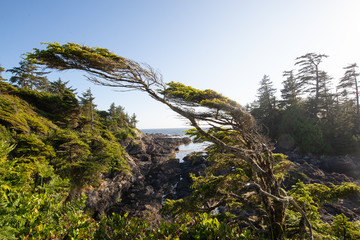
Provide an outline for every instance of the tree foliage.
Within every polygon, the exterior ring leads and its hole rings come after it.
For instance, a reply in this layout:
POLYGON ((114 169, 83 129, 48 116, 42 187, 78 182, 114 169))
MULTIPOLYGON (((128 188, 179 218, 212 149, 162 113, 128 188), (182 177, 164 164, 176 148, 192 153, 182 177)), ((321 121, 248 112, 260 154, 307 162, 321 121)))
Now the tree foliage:
POLYGON ((77 90, 72 88, 73 87, 69 87, 66 85, 70 82, 69 81, 65 81, 65 82, 60 79, 62 78, 60 78, 56 81, 54 81, 50 83, 49 91, 52 93, 53 93, 57 94, 61 96, 65 95, 65 93, 69 91, 73 93, 77 90))
POLYGON ((80 104, 82 108, 83 114, 89 118, 90 120, 91 125, 91 129, 93 129, 94 121, 95 108, 96 106, 94 103, 94 98, 90 88, 85 92, 81 94, 83 95, 80 98, 80 104))
POLYGON ((32 89, 47 90, 49 86, 49 83, 46 76, 43 75, 47 74, 46 72, 38 71, 38 66, 32 61, 27 60, 23 60, 19 62, 20 66, 7 70, 7 71, 12 73, 14 75, 8 80, 12 83, 16 83, 19 87, 23 88, 32 89))
MULTIPOLYGON (((233 156, 248 167, 250 172, 249 178, 238 182, 236 189, 230 189, 229 193, 241 195, 248 193, 253 193, 263 214, 259 215, 267 227, 265 231, 273 238, 281 239, 285 237, 284 226, 285 212, 288 204, 298 205, 291 199, 286 197, 280 187, 278 179, 275 177, 273 168, 274 158, 268 143, 257 131, 255 121, 252 116, 248 113, 237 103, 211 90, 200 90, 178 83, 171 82, 167 84, 163 82, 161 76, 149 66, 140 64, 114 54, 105 49, 99 48, 91 48, 71 43, 61 45, 57 43, 48 43, 45 50, 36 49, 28 55, 28 59, 35 59, 38 64, 42 64, 48 67, 61 70, 72 69, 84 70, 89 74, 88 79, 98 84, 115 87, 140 90, 146 92, 154 99, 166 105, 171 109, 189 121, 191 125, 195 127, 198 133, 224 152, 233 156), (209 131, 205 131, 199 124, 204 123, 212 127, 209 131), (230 136, 224 139, 220 138, 219 133, 226 131, 230 136)), ((304 212, 300 210, 305 217, 304 212)))
MULTIPOLYGON (((236 102, 212 90, 201 90, 175 82, 163 83, 161 76, 149 66, 118 56, 104 48, 92 48, 70 43, 63 45, 50 42, 45 50, 36 49, 28 55, 27 61, 60 70, 73 69, 84 70, 88 74, 88 79, 98 84, 120 88, 144 91, 189 121, 194 129, 188 132, 198 140, 211 142, 208 151, 209 166, 203 175, 193 175, 193 193, 190 197, 176 201, 167 201, 162 212, 174 216, 162 220, 159 225, 153 226, 150 219, 131 218, 127 215, 102 215, 97 223, 83 211, 85 198, 76 198, 81 188, 87 186, 97 186, 100 174, 110 177, 119 172, 131 174, 127 165, 125 149, 118 143, 126 143, 135 137, 136 115, 129 117, 123 107, 112 104, 107 112, 96 110, 91 92, 80 102, 76 99, 72 89, 60 80, 53 82, 47 92, 12 86, 0 81, 0 174, 0 238, 9 239, 27 238, 38 239, 256 239, 313 238, 328 239, 332 236, 357 239, 359 235, 359 224, 350 222, 344 215, 335 216, 333 224, 326 224, 318 217, 322 203, 359 192, 359 186, 349 183, 338 185, 305 184, 298 182, 287 192, 280 187, 291 165, 285 155, 272 153, 273 148, 268 139, 260 134, 255 119, 236 102), (93 116, 85 108, 89 101, 93 116)), ((321 94, 318 97, 329 101, 318 101, 321 116, 310 111, 316 97, 315 92, 310 92, 310 100, 300 99, 300 82, 292 72, 286 72, 284 82, 283 101, 278 106, 270 79, 265 76, 259 90, 259 97, 264 114, 259 117, 269 128, 269 119, 272 115, 281 126, 274 133, 291 138, 306 151, 324 151, 330 143, 326 138, 339 139, 334 133, 343 132, 352 137, 356 128, 353 119, 354 111, 345 111, 341 118, 337 113, 346 102, 342 101, 335 102, 321 94)), ((298 64, 303 68, 303 76, 312 77, 308 83, 315 84, 316 68, 324 56, 311 55, 316 66, 305 68, 311 58, 298 58, 298 64)), ((319 70, 319 78, 325 78, 324 72, 319 70)))
POLYGON ((2 72, 6 71, 5 70, 3 67, 2 68, 0 64, 0 81, 5 81, 5 80, 2 76, 2 72))
POLYGON ((124 124, 117 127, 115 132, 105 128, 101 122, 106 123, 106 119, 99 119, 92 132, 87 131, 87 127, 80 124, 79 102, 71 91, 66 89, 61 93, 50 93, 21 88, 15 88, 4 82, 0 85, 3 93, 0 97, 0 126, 8 141, 16 144, 9 156, 12 159, 17 158, 26 163, 40 162, 53 169, 57 175, 70 180, 70 195, 76 194, 78 190, 87 185, 97 185, 100 173, 111 174, 118 172, 128 173, 129 171, 126 160, 125 151, 119 142, 130 137, 130 133, 119 138, 115 136, 118 131, 131 132, 130 127, 124 124))
POLYGON ((252 109, 251 113, 256 119, 258 124, 262 129, 262 133, 272 138, 276 137, 278 117, 278 112, 276 108, 277 102, 275 96, 276 89, 273 86, 273 84, 268 75, 264 75, 260 82, 258 92, 257 99, 254 104, 256 107, 252 109))
POLYGON ((346 70, 343 77, 341 78, 337 87, 337 88, 339 92, 340 96, 344 102, 344 103, 348 103, 352 105, 356 104, 355 110, 358 116, 360 108, 359 103, 359 93, 357 77, 359 76, 359 74, 356 70, 358 67, 356 63, 352 64, 351 64, 344 68, 346 70))
POLYGON ((328 56, 324 54, 308 53, 295 59, 298 61, 294 64, 301 66, 298 73, 298 77, 302 84, 305 88, 305 92, 309 93, 312 100, 310 107, 310 112, 315 115, 315 116, 323 111, 326 103, 326 98, 328 97, 329 81, 330 80, 326 72, 320 69, 320 64, 323 60, 323 58, 327 58, 328 56))
MULTIPOLYGON (((293 70, 284 72, 283 90, 281 88, 282 98, 267 114, 262 114, 264 107, 254 103, 250 108, 251 113, 255 116, 260 124, 265 126, 263 133, 270 137, 280 147, 284 150, 291 150, 297 147, 301 149, 303 153, 327 154, 338 154, 357 153, 360 149, 359 135, 360 131, 358 108, 357 81, 358 74, 356 68, 357 64, 351 64, 343 69, 346 70, 337 87, 337 93, 332 93, 330 82, 331 78, 320 66, 324 58, 329 57, 323 54, 309 53, 296 58, 295 66, 299 67, 296 74, 293 70)), ((263 91, 264 85, 260 83, 259 91, 263 91)), ((260 94, 255 103, 261 102, 260 94)))
POLYGON ((283 86, 283 89, 281 89, 281 93, 282 99, 281 106, 285 108, 291 107, 296 105, 300 100, 300 96, 302 91, 302 85, 298 78, 296 78, 293 72, 293 70, 289 71, 284 71, 283 76, 287 78, 282 82, 283 86))

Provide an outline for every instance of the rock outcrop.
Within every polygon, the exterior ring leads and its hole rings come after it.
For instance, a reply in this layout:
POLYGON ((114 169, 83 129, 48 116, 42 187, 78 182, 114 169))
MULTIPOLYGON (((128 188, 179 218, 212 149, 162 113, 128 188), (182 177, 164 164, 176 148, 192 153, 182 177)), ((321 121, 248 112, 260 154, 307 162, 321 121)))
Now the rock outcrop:
POLYGON ((165 197, 174 191, 174 187, 180 178, 181 170, 179 160, 174 158, 176 149, 181 145, 190 143, 192 139, 185 137, 173 137, 161 134, 154 134, 148 135, 144 134, 139 131, 135 140, 123 144, 126 149, 128 161, 131 170, 131 174, 119 173, 114 176, 110 177, 103 176, 101 185, 95 189, 88 191, 88 198, 86 202, 87 206, 94 210, 94 218, 103 212, 107 213, 116 212, 124 213, 127 212, 131 215, 136 216, 144 216, 150 213, 154 218, 158 218, 158 212, 165 197))
MULTIPOLYGON (((184 158, 182 162, 175 158, 175 152, 180 145, 190 143, 191 139, 182 137, 175 137, 159 134, 148 135, 138 132, 136 140, 122 144, 126 147, 128 162, 131 169, 131 174, 119 173, 114 176, 102 176, 103 181, 99 187, 87 191, 88 198, 86 203, 95 213, 95 217, 103 212, 109 214, 113 212, 122 213, 128 212, 132 216, 146 216, 150 213, 155 221, 160 219, 159 211, 165 199, 179 199, 190 195, 192 191, 190 173, 202 176, 209 163, 205 160, 206 156, 201 154, 184 158)), ((293 164, 283 183, 284 189, 290 189, 299 179, 305 183, 338 184, 345 182, 351 182, 360 183, 360 157, 341 156, 333 157, 318 157, 310 155, 304 155, 297 152, 287 152, 288 158, 293 164)), ((332 216, 342 213, 352 220, 360 220, 360 195, 356 194, 347 199, 341 199, 337 201, 322 203, 320 213, 323 219, 328 222, 332 221, 332 216)))
MULTIPOLYGON (((338 156, 330 157, 322 156, 318 157, 310 155, 306 155, 292 152, 293 153, 286 153, 288 156, 288 160, 292 161, 292 165, 287 178, 284 182, 284 186, 288 189, 299 180, 307 184, 310 183, 318 183, 326 185, 331 183, 337 185, 347 182, 353 182, 360 185, 360 174, 355 174, 359 172, 359 156, 338 156)), ((342 213, 346 215, 350 220, 355 221, 360 220, 360 194, 354 194, 345 199, 340 199, 337 201, 326 202, 321 204, 320 212, 321 216, 324 221, 331 222, 333 217, 342 213)))

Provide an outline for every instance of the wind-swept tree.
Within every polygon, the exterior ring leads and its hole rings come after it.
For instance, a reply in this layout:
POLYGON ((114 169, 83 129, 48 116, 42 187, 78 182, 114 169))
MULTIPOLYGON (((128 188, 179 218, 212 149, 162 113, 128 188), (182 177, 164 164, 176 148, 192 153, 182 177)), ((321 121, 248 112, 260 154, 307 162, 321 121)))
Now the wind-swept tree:
POLYGON ((343 68, 346 70, 343 77, 341 78, 338 87, 337 85, 338 92, 343 99, 344 102, 348 102, 348 101, 357 103, 356 104, 356 108, 355 112, 359 115, 360 108, 359 103, 359 93, 357 77, 359 76, 359 72, 356 71, 358 67, 356 63, 352 64, 351 64, 343 68))
POLYGON ((328 90, 329 86, 328 86, 330 79, 326 73, 322 70, 321 70, 319 66, 323 59, 329 56, 323 54, 309 53, 304 55, 297 58, 295 65, 299 65, 300 68, 297 76, 305 89, 304 91, 310 94, 311 100, 310 109, 313 115, 317 116, 323 109, 328 95, 328 90))
POLYGON ((28 60, 23 60, 19 62, 20 66, 7 70, 7 71, 12 73, 14 75, 8 80, 12 83, 14 83, 17 85, 21 88, 34 89, 45 90, 49 87, 49 83, 47 77, 45 76, 47 73, 38 70, 38 66, 36 65, 34 61, 28 60))
MULTIPOLYGON (((154 99, 166 105, 175 112, 187 119, 190 123, 202 137, 211 142, 224 152, 228 153, 233 158, 247 166, 248 171, 244 172, 235 164, 226 171, 234 169, 247 176, 246 178, 239 178, 235 185, 228 189, 228 195, 234 194, 241 197, 251 196, 257 203, 254 210, 259 213, 258 218, 265 223, 267 236, 273 239, 285 239, 285 212, 290 203, 307 219, 306 215, 293 199, 287 196, 281 188, 278 180, 274 174, 274 158, 269 144, 257 131, 254 118, 237 103, 212 90, 199 90, 179 83, 171 82, 166 84, 162 80, 161 76, 148 65, 143 65, 125 58, 118 56, 103 48, 92 48, 71 43, 63 45, 56 43, 49 43, 45 50, 34 49, 32 53, 28 54, 28 59, 35 59, 38 63, 54 69, 64 70, 69 69, 76 69, 83 70, 89 74, 88 79, 97 84, 107 86, 137 90, 145 92, 154 99), (212 128, 207 132, 201 127, 201 123, 205 123, 212 128), (230 137, 224 139, 223 133, 230 137)), ((312 238, 311 228, 309 223, 310 237, 312 238)), ((247 224, 253 224, 249 218, 247 224)), ((203 207, 208 208, 209 204, 203 207)))

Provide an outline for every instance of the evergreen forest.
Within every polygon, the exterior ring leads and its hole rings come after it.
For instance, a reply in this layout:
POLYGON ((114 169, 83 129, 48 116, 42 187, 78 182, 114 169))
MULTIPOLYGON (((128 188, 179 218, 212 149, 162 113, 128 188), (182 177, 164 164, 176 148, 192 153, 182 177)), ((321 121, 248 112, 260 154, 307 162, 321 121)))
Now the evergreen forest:
POLYGON ((359 71, 356 63, 350 64, 343 68, 344 73, 336 86, 332 86, 333 80, 323 68, 321 64, 329 56, 322 54, 309 53, 297 58, 294 65, 298 70, 289 70, 283 72, 283 88, 280 90, 281 94, 281 98, 276 97, 276 91, 269 76, 265 75, 260 81, 257 98, 253 103, 247 106, 248 109, 262 127, 262 131, 281 147, 288 149, 296 146, 306 153, 323 154, 355 154, 359 152, 359 132, 360 128, 359 97, 359 90, 358 81, 359 71))
POLYGON ((356 156, 360 154, 360 112, 358 83, 359 71, 356 63, 343 67, 344 74, 336 86, 331 86, 332 79, 321 65, 329 57, 324 54, 308 53, 295 59, 294 70, 283 71, 283 86, 278 97, 270 77, 266 75, 261 80, 255 101, 245 107, 213 90, 201 90, 176 82, 163 82, 162 78, 151 66, 139 63, 117 55, 104 48, 85 46, 73 43, 46 43, 44 49, 35 49, 30 53, 26 53, 18 65, 6 70, 0 66, 0 239, 237 239, 360 239, 360 222, 342 213, 336 214, 328 221, 321 217, 322 208, 325 203, 360 199, 360 188, 355 181, 334 184, 330 182, 323 184, 306 182, 306 174, 299 171, 296 179, 292 175, 295 171, 288 153, 295 152, 310 156, 356 156), (95 215, 93 209, 85 204, 90 191, 99 187, 105 179, 113 179, 119 176, 126 182, 134 176, 134 164, 126 147, 140 141, 140 132, 136 127, 137 121, 136 114, 128 114, 122 106, 110 105, 108 110, 102 112, 96 108, 96 100, 90 88, 77 96, 76 90, 61 78, 51 81, 46 75, 53 70, 65 71, 70 69, 85 73, 89 82, 118 89, 140 91, 166 106, 188 121, 193 128, 186 133, 197 141, 206 141, 212 144, 206 149, 208 166, 202 175, 192 174, 192 194, 182 199, 165 199, 160 211, 161 219, 114 212, 95 215), (7 80, 1 74, 6 71, 12 74, 7 80))

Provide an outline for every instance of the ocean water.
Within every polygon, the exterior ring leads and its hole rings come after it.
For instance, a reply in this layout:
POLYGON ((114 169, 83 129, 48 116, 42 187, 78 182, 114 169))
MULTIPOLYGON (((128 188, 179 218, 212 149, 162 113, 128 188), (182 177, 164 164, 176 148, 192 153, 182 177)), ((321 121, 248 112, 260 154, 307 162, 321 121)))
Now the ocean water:
MULTIPOLYGON (((190 154, 194 152, 204 152, 205 150, 210 144, 209 142, 197 143, 199 142, 191 142, 191 143, 184 145, 179 146, 179 150, 176 154, 176 158, 181 162, 183 162, 183 158, 190 154)), ((189 128, 164 128, 162 129, 140 129, 143 133, 150 134, 160 133, 168 135, 179 136, 184 136, 186 130, 191 129, 189 128)))
POLYGON ((191 128, 162 128, 160 129, 140 129, 140 131, 144 133, 149 134, 161 133, 167 135, 181 136, 185 135, 185 131, 191 128))
POLYGON ((182 160, 188 155, 195 152, 201 152, 205 153, 205 149, 211 144, 208 142, 197 143, 191 142, 190 144, 184 145, 179 146, 179 150, 176 154, 176 158, 179 159, 180 163, 184 161, 182 160))

